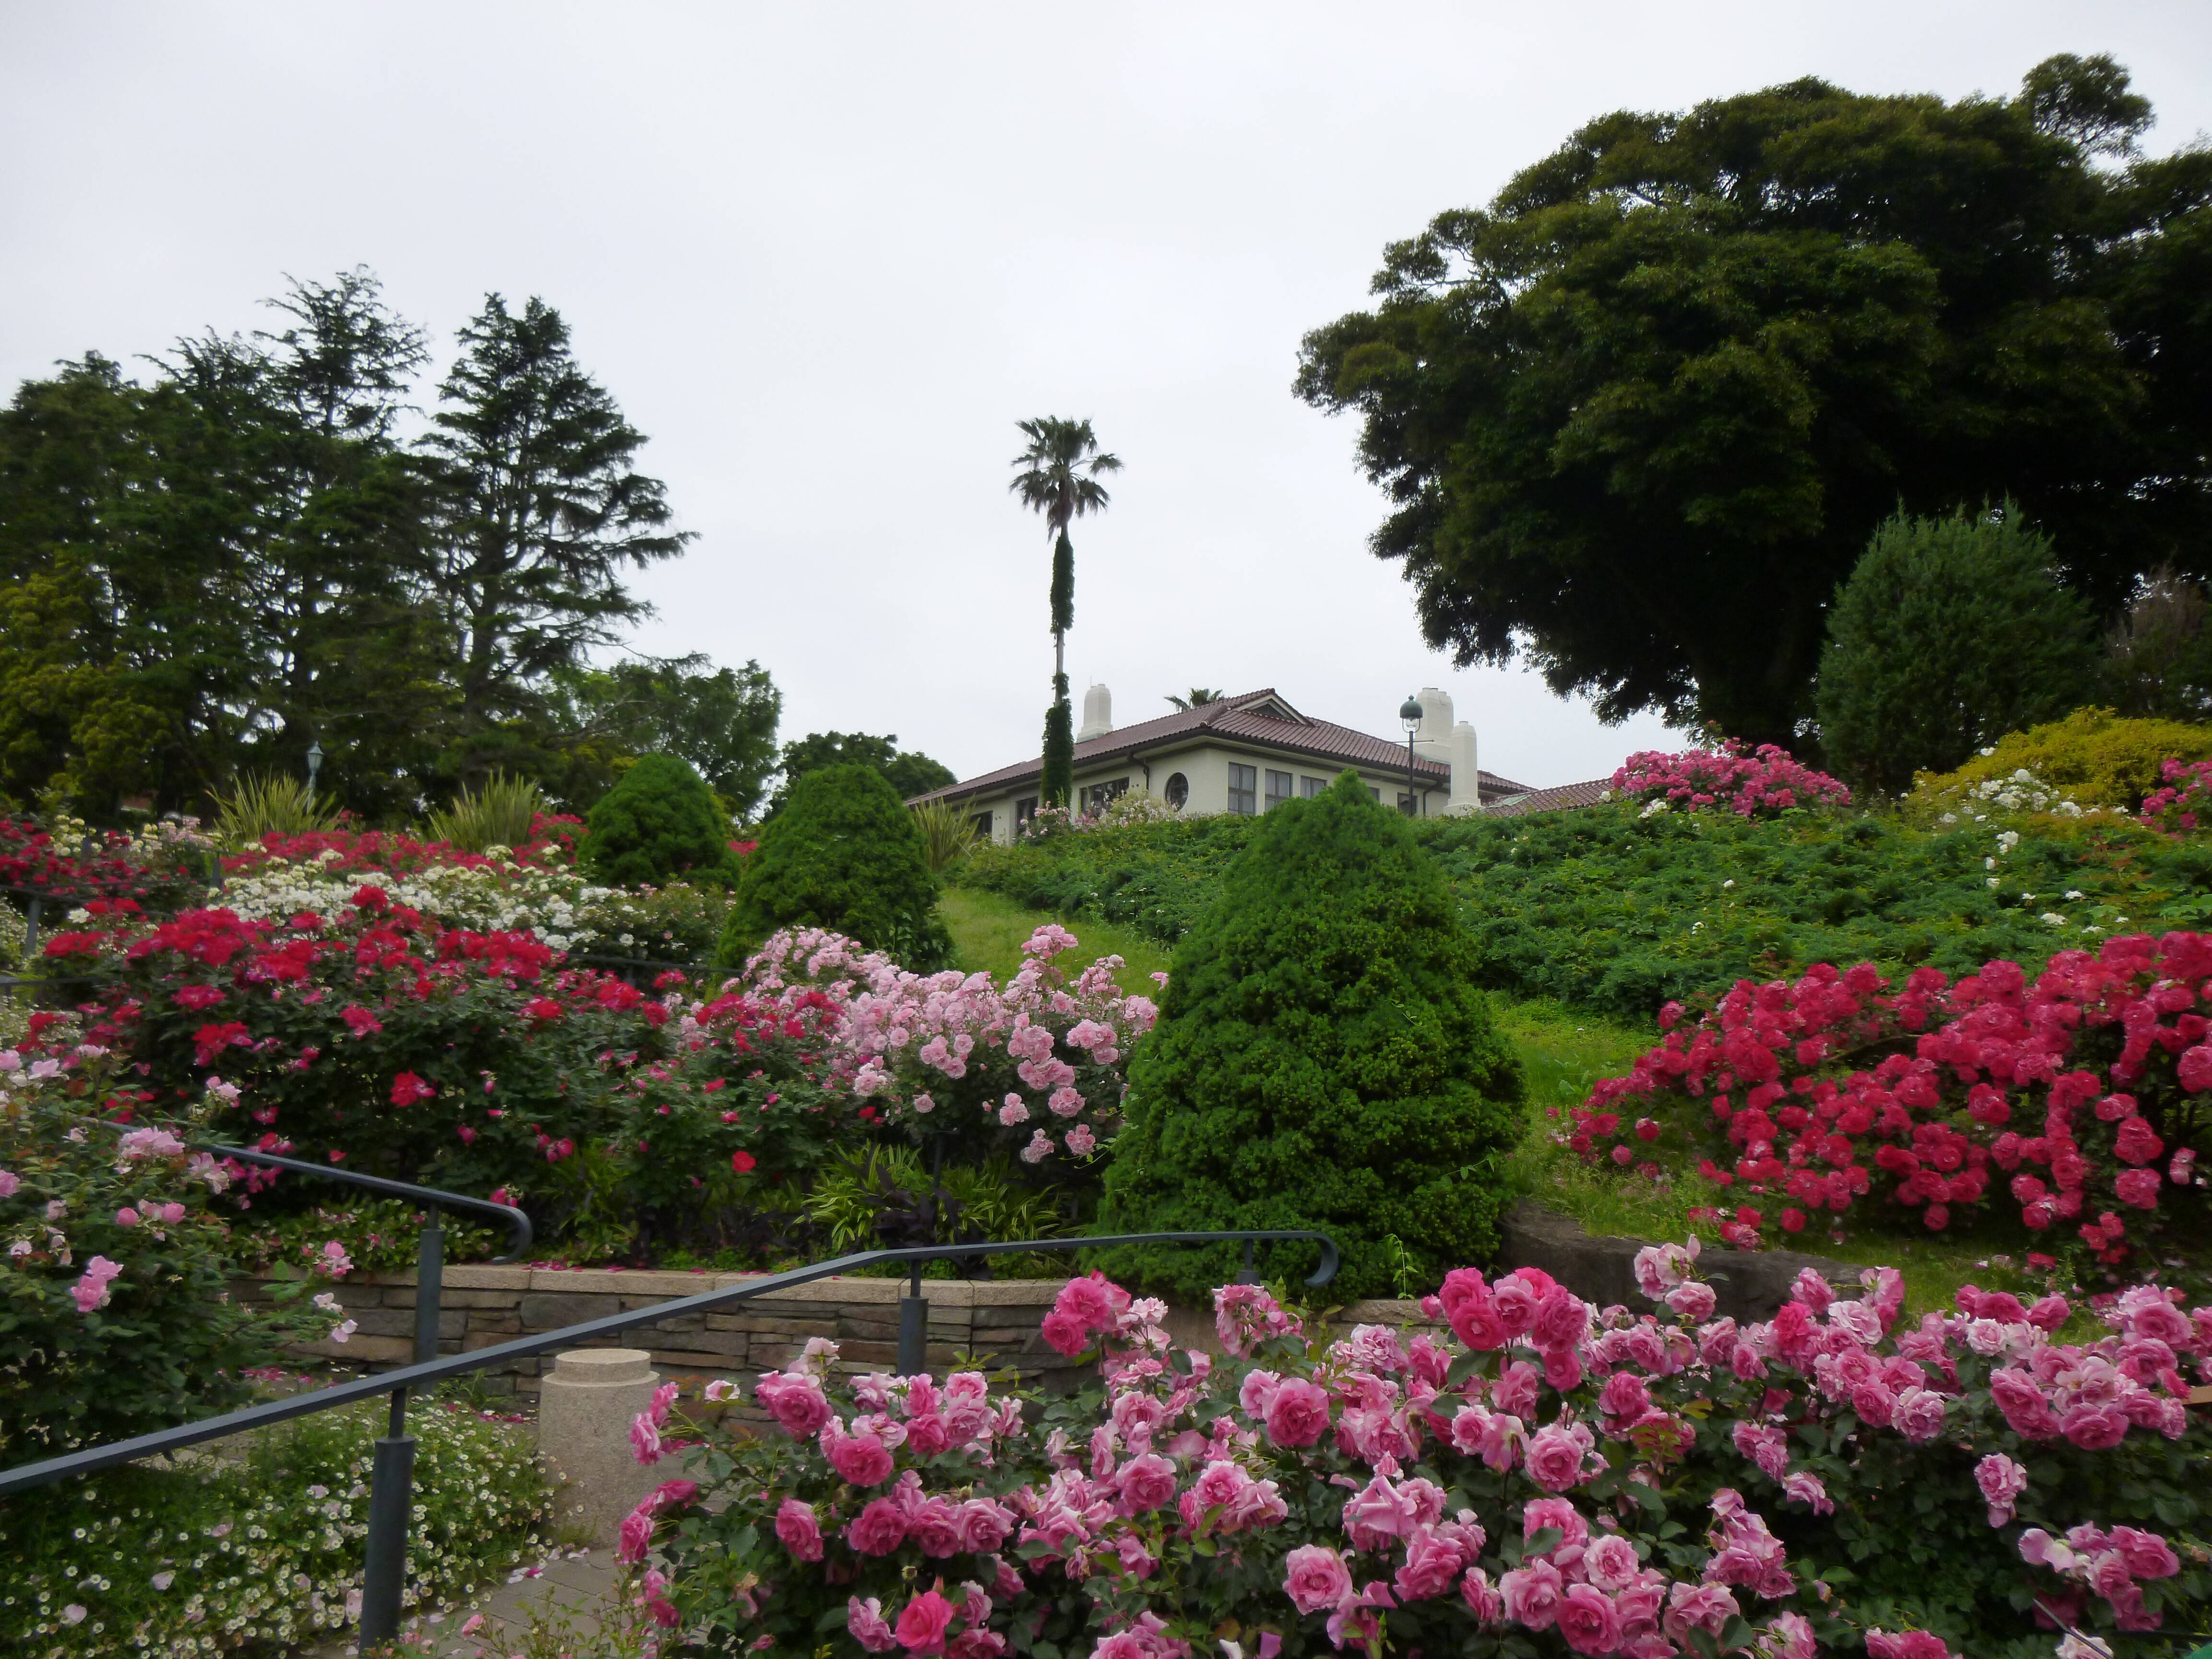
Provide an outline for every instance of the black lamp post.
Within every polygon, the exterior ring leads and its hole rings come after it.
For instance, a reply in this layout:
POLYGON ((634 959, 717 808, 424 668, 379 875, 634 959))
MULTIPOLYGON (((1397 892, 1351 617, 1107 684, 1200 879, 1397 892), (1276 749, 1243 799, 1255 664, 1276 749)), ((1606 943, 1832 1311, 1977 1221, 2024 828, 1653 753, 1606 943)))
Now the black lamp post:
POLYGON ((1415 781, 1415 760, 1414 742, 1415 733, 1423 716, 1423 707, 1410 695, 1398 712, 1407 735, 1408 774, 1407 816, 1418 816, 1419 798, 1415 781))
POLYGON ((319 746, 319 742, 312 742, 310 749, 307 751, 307 777, 311 793, 315 788, 319 769, 325 756, 319 746))

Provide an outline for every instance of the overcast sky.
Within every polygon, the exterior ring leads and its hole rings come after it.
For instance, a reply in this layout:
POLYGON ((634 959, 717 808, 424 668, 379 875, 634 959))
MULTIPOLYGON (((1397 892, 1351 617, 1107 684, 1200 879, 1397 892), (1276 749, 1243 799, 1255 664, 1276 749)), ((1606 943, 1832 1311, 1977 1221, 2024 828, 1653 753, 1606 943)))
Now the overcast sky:
POLYGON ((1289 394, 1301 333, 1361 304, 1382 249, 1448 207, 1478 204, 1583 121, 1614 108, 1668 109, 1810 74, 1865 92, 2009 93, 2049 53, 2112 52, 2160 112, 2149 146, 2167 150, 2212 129, 2212 5, 2189 3, 1784 3, 991 5, 115 4, 0 0, 0 373, 8 386, 91 348, 125 359, 204 328, 251 330, 288 272, 318 277, 365 262, 441 349, 488 290, 544 296, 571 321, 578 356, 652 441, 641 454, 696 543, 637 584, 659 610, 636 647, 766 664, 786 694, 784 729, 891 732, 967 775, 1035 755, 1050 671, 1043 532, 1005 489, 1024 416, 1087 416, 1124 463, 1106 516, 1079 525, 1073 684, 1109 684, 1118 724, 1164 712, 1170 690, 1273 686, 1305 712, 1389 736, 1408 690, 1440 684, 1478 727, 1484 767, 1538 786, 1595 776, 1666 734, 1650 720, 1609 729, 1520 671, 1457 671, 1420 642, 1407 588, 1364 548, 1382 503, 1352 465, 1353 425, 1310 411, 1289 394))

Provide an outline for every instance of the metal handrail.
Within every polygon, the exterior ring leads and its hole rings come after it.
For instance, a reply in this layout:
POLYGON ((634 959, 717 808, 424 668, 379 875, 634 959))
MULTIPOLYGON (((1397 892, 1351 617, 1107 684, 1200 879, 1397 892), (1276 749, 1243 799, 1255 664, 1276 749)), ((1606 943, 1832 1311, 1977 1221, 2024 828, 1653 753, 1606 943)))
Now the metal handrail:
POLYGON ((862 1267, 892 1261, 911 1263, 910 1295, 902 1298, 899 1363, 903 1375, 918 1372, 924 1364, 927 1301, 920 1294, 921 1265, 930 1261, 1149 1243, 1243 1243, 1246 1279, 1250 1276, 1253 1243, 1271 1241, 1310 1241, 1321 1245, 1321 1261, 1304 1283, 1316 1289, 1333 1280, 1340 1263, 1338 1246, 1328 1234, 1304 1230, 1111 1234, 1057 1239, 893 1248, 858 1252, 729 1286, 609 1316, 467 1352, 438 1358, 201 1420, 0 1471, 0 1497, 343 1406, 383 1393, 392 1399, 387 1435, 375 1442, 360 1638, 362 1647, 397 1638, 404 1576, 415 1442, 404 1431, 408 1389, 635 1328, 750 1299, 862 1267))
POLYGON ((507 1254, 489 1259, 493 1265, 511 1262, 534 1241, 534 1227, 526 1213, 512 1205, 346 1170, 339 1166, 319 1164, 254 1149, 230 1146, 215 1143, 189 1142, 189 1150, 346 1183, 421 1201, 430 1206, 434 1217, 441 1208, 464 1209, 504 1220, 511 1230, 507 1254))

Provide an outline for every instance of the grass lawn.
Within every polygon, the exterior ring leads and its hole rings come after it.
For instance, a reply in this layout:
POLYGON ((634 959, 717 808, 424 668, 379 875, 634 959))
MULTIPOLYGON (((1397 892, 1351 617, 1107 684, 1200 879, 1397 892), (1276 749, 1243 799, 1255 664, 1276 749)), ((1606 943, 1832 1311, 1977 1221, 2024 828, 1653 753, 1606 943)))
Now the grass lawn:
POLYGON ((937 908, 954 941, 954 965, 965 972, 987 971, 1002 982, 1018 969, 1023 959, 1020 947, 1040 925, 1058 921, 1080 940, 1081 950, 1071 955, 1079 968, 1103 955, 1120 955, 1126 965, 1115 978, 1125 993, 1140 993, 1157 999, 1161 989, 1148 975, 1169 969, 1170 954, 1164 945, 1130 928, 1087 917, 1063 916, 1027 908, 996 894, 948 886, 937 908))

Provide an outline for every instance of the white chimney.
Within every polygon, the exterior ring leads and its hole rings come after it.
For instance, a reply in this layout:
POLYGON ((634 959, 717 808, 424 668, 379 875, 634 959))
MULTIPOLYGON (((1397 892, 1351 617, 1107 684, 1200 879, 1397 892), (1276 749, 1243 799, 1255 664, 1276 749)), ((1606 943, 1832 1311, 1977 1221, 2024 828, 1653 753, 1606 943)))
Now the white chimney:
POLYGON ((1094 683, 1087 689, 1085 698, 1083 725, 1076 735, 1076 742, 1085 742, 1108 734, 1112 729, 1110 690, 1104 684, 1094 683))
POLYGON ((1435 687, 1423 687, 1415 696, 1424 713, 1415 733, 1414 746, 1417 753, 1425 758, 1448 765, 1452 762, 1453 705, 1449 694, 1435 687))
POLYGON ((1447 815, 1460 815, 1480 811, 1476 733, 1470 722, 1461 720, 1452 728, 1449 763, 1451 769, 1449 798, 1446 809, 1447 815))

